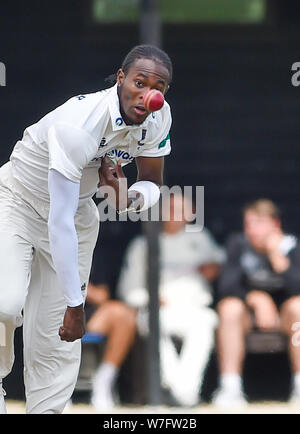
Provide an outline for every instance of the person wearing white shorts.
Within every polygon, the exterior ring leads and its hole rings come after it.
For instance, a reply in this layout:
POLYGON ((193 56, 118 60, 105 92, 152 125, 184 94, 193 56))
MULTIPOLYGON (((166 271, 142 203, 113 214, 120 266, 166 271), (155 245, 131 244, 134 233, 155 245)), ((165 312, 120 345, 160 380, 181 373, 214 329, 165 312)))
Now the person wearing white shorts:
POLYGON ((115 206, 118 211, 143 211, 158 202, 162 180, 164 157, 170 153, 169 131, 171 126, 170 108, 166 101, 160 110, 152 113, 144 108, 143 95, 151 89, 158 89, 165 95, 172 77, 172 64, 167 54, 156 47, 144 45, 133 48, 126 57, 116 76, 116 84, 111 88, 92 94, 75 96, 26 129, 22 138, 15 146, 8 163, 0 168, 0 319, 1 331, 0 350, 0 413, 6 413, 2 381, 11 371, 14 360, 13 340, 15 328, 23 323, 24 345, 24 372, 27 413, 61 413, 73 393, 80 364, 81 344, 80 339, 85 332, 84 313, 84 303, 94 247, 98 236, 99 218, 98 211, 92 199, 100 179, 100 186, 111 187, 116 195, 115 206), (126 178, 121 167, 135 159, 138 171, 138 179, 124 194, 120 187, 120 178, 126 178))

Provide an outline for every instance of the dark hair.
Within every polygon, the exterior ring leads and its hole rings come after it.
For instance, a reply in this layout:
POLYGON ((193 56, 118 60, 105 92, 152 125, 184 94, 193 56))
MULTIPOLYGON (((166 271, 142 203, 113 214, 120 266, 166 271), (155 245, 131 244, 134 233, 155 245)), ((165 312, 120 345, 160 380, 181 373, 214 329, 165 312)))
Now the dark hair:
MULTIPOLYGON (((169 82, 172 82, 173 70, 172 63, 168 55, 164 51, 157 47, 152 45, 138 45, 133 48, 126 56, 123 61, 121 67, 125 74, 127 74, 130 68, 137 59, 141 59, 143 58, 150 59, 161 64, 168 70, 169 74, 169 82)), ((105 80, 110 82, 115 83, 117 78, 117 74, 112 74, 105 80)))

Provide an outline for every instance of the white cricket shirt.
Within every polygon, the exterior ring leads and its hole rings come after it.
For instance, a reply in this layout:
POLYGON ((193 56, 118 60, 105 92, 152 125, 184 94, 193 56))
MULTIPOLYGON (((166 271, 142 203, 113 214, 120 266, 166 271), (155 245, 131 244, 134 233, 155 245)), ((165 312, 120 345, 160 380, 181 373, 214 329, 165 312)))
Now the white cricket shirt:
POLYGON ((10 158, 12 164, 13 176, 35 195, 42 200, 49 201, 48 186, 48 170, 52 168, 58 171, 73 182, 80 183, 80 200, 93 196, 97 189, 97 185, 99 181, 98 170, 101 164, 101 158, 108 155, 116 161, 122 159, 122 166, 131 162, 138 156, 151 157, 158 157, 168 155, 171 151, 169 132, 172 120, 169 106, 166 101, 161 109, 149 115, 141 125, 126 125, 120 113, 117 84, 111 88, 90 94, 76 96, 71 98, 63 104, 26 129, 22 140, 17 142, 10 158))
MULTIPOLYGON (((198 305, 209 304, 212 300, 210 283, 201 275, 198 269, 199 266, 210 263, 217 263, 222 264, 225 259, 225 254, 224 249, 219 246, 211 234, 207 229, 197 232, 187 232, 184 228, 177 233, 169 234, 163 231, 159 234, 160 256, 160 287, 159 292, 161 296, 165 297, 170 295, 171 301, 180 304, 188 302, 192 305, 198 305), (187 279, 190 279, 190 284, 186 285, 187 279), (196 284, 191 284, 192 280, 196 284)), ((129 245, 127 249, 117 288, 117 292, 120 299, 131 305, 135 305, 134 300, 138 300, 140 295, 147 292, 147 241, 144 236, 137 236, 129 245)), ((147 296, 145 293, 141 299, 146 300, 147 296)))

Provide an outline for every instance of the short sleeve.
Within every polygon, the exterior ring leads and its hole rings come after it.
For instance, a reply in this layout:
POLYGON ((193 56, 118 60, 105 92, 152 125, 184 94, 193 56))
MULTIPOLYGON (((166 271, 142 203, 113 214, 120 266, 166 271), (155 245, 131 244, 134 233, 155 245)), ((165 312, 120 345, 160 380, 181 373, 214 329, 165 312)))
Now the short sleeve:
POLYGON ((138 155, 144 157, 159 157, 169 155, 171 151, 170 134, 172 119, 169 105, 166 102, 162 111, 157 112, 157 117, 156 122, 153 126, 152 136, 149 142, 146 141, 146 145, 143 151, 138 155))
POLYGON ((170 137, 170 133, 168 133, 166 137, 156 146, 150 148, 141 153, 140 156, 149 157, 159 157, 169 155, 171 151, 170 137))
POLYGON ((97 144, 90 134, 82 129, 63 123, 57 123, 50 127, 48 133, 49 163, 49 169, 55 169, 71 181, 78 183, 80 182, 83 170, 95 155, 97 152, 97 144))

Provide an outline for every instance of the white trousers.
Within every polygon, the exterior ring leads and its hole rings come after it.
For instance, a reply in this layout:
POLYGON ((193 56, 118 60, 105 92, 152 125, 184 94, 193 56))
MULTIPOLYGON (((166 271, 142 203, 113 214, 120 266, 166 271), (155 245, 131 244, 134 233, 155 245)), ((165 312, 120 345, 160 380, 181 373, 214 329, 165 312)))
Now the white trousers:
MULTIPOLYGON (((12 177, 10 163, 0 167, 0 320, 2 335, 0 343, 0 380, 8 375, 14 362, 14 329, 23 323, 24 355, 24 373, 27 413, 61 413, 72 394, 76 383, 81 358, 81 340, 70 343, 60 340, 58 333, 67 307, 53 265, 49 245, 47 218, 50 206, 37 200, 12 177)), ((98 236, 99 222, 98 210, 91 198, 79 205, 75 220, 79 246, 78 263, 84 297, 88 282, 94 247, 98 236)))
POLYGON ((182 405, 192 406, 198 404, 198 399, 207 365, 214 343, 214 335, 218 320, 215 312, 208 307, 188 306, 183 303, 181 306, 162 306, 160 309, 160 322, 161 332, 160 349, 162 381, 163 385, 170 389, 177 400, 182 405), (172 335, 181 338, 183 342, 180 354, 178 354, 172 340, 172 335))

